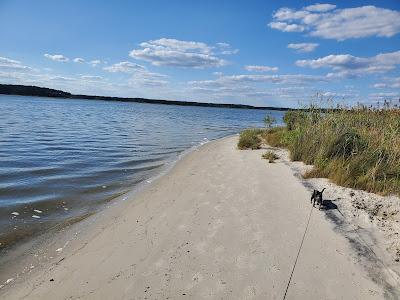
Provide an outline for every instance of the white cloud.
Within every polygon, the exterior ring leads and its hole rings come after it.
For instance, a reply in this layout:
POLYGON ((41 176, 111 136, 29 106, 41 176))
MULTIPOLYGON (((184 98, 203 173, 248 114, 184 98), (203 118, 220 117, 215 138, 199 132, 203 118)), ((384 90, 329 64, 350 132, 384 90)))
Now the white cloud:
POLYGON ((99 76, 91 75, 81 75, 80 78, 87 81, 96 81, 103 80, 103 77, 99 76))
POLYGON ((220 43, 216 43, 217 46, 223 48, 229 48, 230 46, 230 44, 228 43, 222 42, 218 42, 220 43))
POLYGON ((86 61, 82 58, 76 57, 78 58, 74 58, 73 61, 73 62, 78 63, 83 63, 86 61))
POLYGON ((260 83, 283 84, 302 84, 320 82, 325 82, 330 80, 324 76, 320 76, 300 74, 269 75, 244 75, 240 74, 238 75, 225 75, 221 76, 214 80, 189 81, 189 84, 204 87, 218 87, 230 85, 230 86, 234 86, 238 84, 255 84, 260 83))
POLYGON ((248 65, 244 67, 247 71, 262 72, 266 72, 270 71, 272 72, 276 72, 278 71, 278 67, 263 66, 257 65, 248 65))
POLYGON ((336 5, 328 4, 324 4, 316 3, 318 4, 310 5, 304 8, 305 10, 313 12, 324 12, 335 9, 336 7, 336 5))
POLYGON ((102 68, 108 72, 117 73, 115 72, 129 73, 140 70, 144 70, 145 68, 142 66, 138 64, 133 63, 126 61, 122 62, 120 62, 107 67, 102 68))
POLYGON ((289 43, 287 47, 291 49, 293 49, 298 50, 296 51, 302 53, 306 52, 310 52, 314 51, 319 44, 315 43, 289 43))
POLYGON ((242 75, 222 75, 212 80, 207 80, 189 81, 187 93, 215 101, 219 101, 219 99, 229 99, 230 102, 237 100, 243 104, 243 99, 254 101, 263 101, 259 104, 268 105, 283 105, 296 106, 299 101, 309 101, 316 92, 315 85, 318 83, 324 83, 330 80, 323 76, 317 76, 298 74, 272 75, 242 75), (264 101, 269 101, 266 104, 264 101))
POLYGON ((302 67, 310 67, 314 69, 321 68, 330 68, 336 72, 328 74, 331 77, 351 77, 374 73, 383 73, 395 69, 400 63, 400 51, 395 51, 397 52, 384 53, 371 57, 358 57, 347 54, 337 55, 329 55, 321 58, 310 60, 300 60, 296 61, 296 65, 302 67))
POLYGON ((201 42, 185 41, 163 38, 158 40, 151 40, 140 44, 140 48, 132 50, 129 55, 133 58, 141 60, 147 61, 154 65, 161 66, 190 67, 194 68, 219 67, 226 65, 226 61, 216 56, 213 52, 213 47, 201 42))
POLYGON ((368 96, 369 99, 373 101, 385 101, 383 100, 391 101, 400 99, 400 93, 398 92, 382 92, 380 93, 370 93, 368 96))
POLYGON ((228 55, 237 54, 239 51, 239 49, 233 49, 229 43, 221 42, 220 43, 216 43, 217 48, 219 48, 218 54, 224 55, 228 55))
POLYGON ((163 74, 152 72, 150 72, 146 70, 140 70, 142 71, 135 72, 131 78, 129 82, 132 86, 144 87, 148 87, 152 88, 157 87, 162 87, 167 85, 168 83, 167 76, 163 74))
POLYGON ((44 58, 45 57, 51 60, 61 62, 65 62, 69 61, 69 58, 65 57, 64 55, 58 54, 53 54, 55 55, 47 54, 48 53, 44 54, 44 58))
POLYGON ((78 79, 71 77, 61 76, 58 75, 54 76, 48 76, 48 79, 51 80, 57 81, 70 82, 77 81, 78 79))
POLYGON ((163 38, 156 40, 149 40, 151 41, 141 43, 140 46, 144 48, 151 48, 162 49, 160 50, 166 49, 180 51, 187 51, 194 50, 203 53, 208 54, 206 53, 211 53, 211 47, 210 47, 206 44, 201 42, 185 41, 173 39, 163 38))
POLYGON ((268 25, 272 28, 284 31, 303 31, 307 32, 312 36, 342 41, 347 39, 373 36, 386 37, 390 37, 400 32, 400 12, 394 10, 370 6, 340 9, 332 9, 335 7, 325 4, 319 4, 306 7, 300 10, 296 10, 284 7, 278 10, 273 16, 273 21, 268 25))
POLYGON ((103 62, 99 61, 101 60, 93 60, 88 63, 93 67, 95 67, 103 62))
POLYGON ((301 25, 295 24, 289 24, 285 22, 271 22, 268 24, 271 28, 276 29, 285 32, 301 32, 305 30, 305 27, 301 25))
POLYGON ((103 69, 109 72, 116 73, 116 72, 127 73, 131 73, 133 74, 129 81, 129 86, 142 87, 159 87, 167 85, 168 81, 166 80, 167 76, 162 74, 148 71, 144 66, 126 61, 120 62, 104 68, 103 69))
POLYGON ((374 84, 373 87, 378 88, 400 88, 400 77, 396 77, 394 78, 385 78, 385 82, 382 82, 374 84))
POLYGON ((31 68, 22 64, 20 61, 15 60, 4 57, 0 57, 0 69, 5 69, 17 71, 26 71, 31 70, 31 68))

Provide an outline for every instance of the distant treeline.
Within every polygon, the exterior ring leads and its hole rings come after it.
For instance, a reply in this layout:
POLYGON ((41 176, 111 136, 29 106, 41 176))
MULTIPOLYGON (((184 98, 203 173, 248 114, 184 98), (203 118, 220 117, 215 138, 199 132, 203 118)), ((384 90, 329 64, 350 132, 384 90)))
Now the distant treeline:
POLYGON ((230 108, 249 109, 272 110, 286 111, 291 110, 290 108, 278 107, 260 107, 248 105, 238 104, 207 103, 199 102, 180 101, 138 98, 128 98, 104 96, 82 95, 78 95, 58 90, 34 86, 4 84, 0 84, 0 94, 14 95, 31 96, 51 97, 73 99, 85 99, 96 100, 111 101, 130 102, 143 103, 156 104, 173 105, 190 106, 213 107, 230 108))
POLYGON ((34 86, 16 85, 4 84, 0 84, 0 94, 14 95, 33 96, 56 97, 67 98, 71 98, 72 94, 58 90, 53 89, 34 86))

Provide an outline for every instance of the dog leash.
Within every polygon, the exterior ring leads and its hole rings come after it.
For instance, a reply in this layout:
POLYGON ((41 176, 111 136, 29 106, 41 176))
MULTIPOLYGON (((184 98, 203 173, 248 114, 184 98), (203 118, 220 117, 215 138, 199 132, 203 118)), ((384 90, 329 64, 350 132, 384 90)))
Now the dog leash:
POLYGON ((291 282, 292 277, 294 273, 295 268, 303 245, 308 228, 310 221, 312 213, 314 207, 312 206, 309 214, 307 223, 298 251, 294 264, 292 269, 291 274, 289 278, 283 298, 283 300, 285 300, 287 295, 288 290, 291 282))

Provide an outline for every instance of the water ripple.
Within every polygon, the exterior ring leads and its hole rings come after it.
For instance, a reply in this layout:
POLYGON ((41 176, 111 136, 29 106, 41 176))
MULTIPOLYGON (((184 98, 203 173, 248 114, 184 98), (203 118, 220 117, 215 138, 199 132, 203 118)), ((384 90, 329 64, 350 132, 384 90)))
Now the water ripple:
MULTIPOLYGON (((238 132, 243 128, 251 126, 261 126, 265 111, 197 107, 170 106, 83 100, 68 100, 34 97, 0 96, 0 236, 1 248, 24 237, 34 235, 55 224, 90 213, 100 204, 108 201, 161 172, 166 163, 176 159, 182 151, 203 142, 238 132), (35 209, 42 211, 38 218, 32 218, 35 209)), ((280 120, 283 113, 271 112, 280 120)))

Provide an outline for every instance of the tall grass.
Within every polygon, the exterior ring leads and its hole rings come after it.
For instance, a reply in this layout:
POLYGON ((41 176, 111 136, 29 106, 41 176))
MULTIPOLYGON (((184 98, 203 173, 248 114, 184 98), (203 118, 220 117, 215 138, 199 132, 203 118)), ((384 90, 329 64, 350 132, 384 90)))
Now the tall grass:
POLYGON ((263 132, 262 136, 271 146, 287 147, 290 151, 291 160, 304 162, 316 166, 309 172, 304 177, 326 177, 340 185, 383 194, 394 193, 400 195, 400 109, 376 109, 358 108, 356 109, 345 109, 327 110, 311 109, 307 111, 291 111, 285 114, 284 120, 286 124, 286 128, 274 128, 263 132))
POLYGON ((261 146, 262 141, 260 137, 260 133, 261 134, 263 130, 261 129, 246 129, 240 133, 238 145, 238 148, 242 150, 247 149, 259 149, 261 146))

